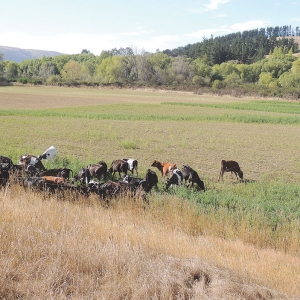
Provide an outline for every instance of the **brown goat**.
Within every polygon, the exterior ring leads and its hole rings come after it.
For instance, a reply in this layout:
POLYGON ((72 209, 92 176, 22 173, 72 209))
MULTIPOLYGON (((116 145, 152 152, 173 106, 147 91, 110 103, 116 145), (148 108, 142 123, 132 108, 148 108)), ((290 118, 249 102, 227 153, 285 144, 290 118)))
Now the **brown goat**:
POLYGON ((63 183, 67 180, 66 179, 62 177, 50 176, 42 176, 43 179, 49 182, 51 182, 59 184, 63 183))
POLYGON ((243 179, 243 173, 239 166, 239 165, 236 161, 228 160, 221 160, 221 166, 219 176, 218 182, 219 181, 221 176, 223 182, 223 176, 225 172, 231 172, 231 177, 233 172, 236 176, 237 181, 239 176, 240 179, 243 179))
POLYGON ((177 168, 176 165, 177 164, 162 162, 160 162, 156 160, 154 160, 151 166, 154 167, 158 168, 162 175, 162 179, 164 182, 165 176, 167 176, 173 170, 177 168))

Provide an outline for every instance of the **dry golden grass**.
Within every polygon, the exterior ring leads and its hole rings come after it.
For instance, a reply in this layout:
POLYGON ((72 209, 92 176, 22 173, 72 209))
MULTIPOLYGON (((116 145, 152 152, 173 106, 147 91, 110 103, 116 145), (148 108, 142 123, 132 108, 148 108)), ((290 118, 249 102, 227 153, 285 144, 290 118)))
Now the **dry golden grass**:
POLYGON ((185 233, 182 227, 184 222, 188 223, 193 222, 192 209, 179 199, 163 198, 165 205, 161 207, 161 202, 155 202, 144 210, 143 204, 125 198, 113 203, 109 208, 102 206, 96 199, 80 200, 76 202, 58 201, 54 198, 44 199, 37 195, 24 193, 22 189, 15 187, 6 194, 1 193, 0 203, 1 209, 0 222, 1 226, 0 261, 0 298, 11 299, 197 299, 287 299, 300 296, 299 277, 300 259, 274 251, 260 250, 237 241, 232 242, 203 236, 195 236, 185 233))

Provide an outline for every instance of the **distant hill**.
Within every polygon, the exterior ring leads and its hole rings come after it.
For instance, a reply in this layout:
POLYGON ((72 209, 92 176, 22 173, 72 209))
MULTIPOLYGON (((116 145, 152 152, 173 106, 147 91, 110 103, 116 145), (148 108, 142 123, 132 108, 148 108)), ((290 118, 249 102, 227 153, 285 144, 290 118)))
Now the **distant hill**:
MULTIPOLYGON (((300 48, 300 36, 287 36, 289 37, 284 37, 288 39, 292 39, 297 43, 298 43, 299 48, 298 46, 299 50, 300 48)), ((280 39, 279 37, 278 39, 280 39)))
MULTIPOLYGON (((298 44, 298 48, 300 51, 300 36, 292 36, 288 37, 284 37, 288 39, 292 39, 298 44)), ((298 57, 299 55, 299 53, 294 53, 292 54, 294 57, 298 57)), ((268 56, 270 55, 266 55, 266 58, 270 57, 268 56)), ((279 39, 281 38, 276 38, 279 39)))
POLYGON ((11 61, 16 62, 18 63, 28 59, 33 59, 40 58, 44 56, 49 57, 58 56, 64 54, 54 51, 38 50, 28 49, 24 49, 12 47, 4 46, 0 46, 0 53, 4 55, 3 60, 7 60, 11 61))

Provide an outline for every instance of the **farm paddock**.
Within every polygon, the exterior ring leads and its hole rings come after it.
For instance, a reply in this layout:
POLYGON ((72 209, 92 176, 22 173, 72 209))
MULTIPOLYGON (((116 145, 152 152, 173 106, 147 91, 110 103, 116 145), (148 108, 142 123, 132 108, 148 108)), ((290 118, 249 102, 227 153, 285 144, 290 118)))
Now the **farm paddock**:
MULTIPOLYGON (((85 165, 102 159, 110 163, 114 158, 133 157, 139 159, 139 171, 143 177, 153 159, 176 162, 180 167, 183 163, 191 165, 205 182, 207 191, 200 196, 180 189, 178 193, 154 194, 147 219, 151 226, 146 229, 137 222, 139 214, 145 217, 144 211, 135 206, 125 210, 126 205, 116 204, 115 209, 104 210, 95 202, 62 203, 57 201, 41 202, 36 198, 26 199, 16 192, 0 196, 6 214, 2 216, 1 224, 6 224, 5 230, 15 233, 3 244, 6 248, 11 242, 22 241, 17 249, 27 246, 32 249, 26 236, 31 228, 35 228, 42 245, 55 230, 65 234, 52 245, 59 250, 53 257, 54 263, 48 273, 49 281, 45 282, 44 288, 65 295, 72 292, 72 265, 77 265, 75 249, 65 255, 65 259, 70 258, 73 263, 54 272, 63 249, 59 247, 62 240, 71 246, 72 242, 62 237, 73 236, 77 238, 85 231, 93 238, 92 227, 102 233, 103 240, 124 247, 141 244, 145 238, 138 231, 147 230, 147 249, 161 255, 164 253, 176 258, 197 257, 238 274, 256 284, 262 284, 292 297, 300 297, 297 283, 299 279, 299 197, 299 138, 300 128, 297 119, 300 110, 288 111, 288 107, 298 105, 294 102, 267 100, 221 98, 180 93, 168 93, 153 91, 137 91, 9 87, 0 90, 1 136, 0 154, 9 156, 15 160, 24 153, 38 154, 52 144, 58 148, 58 158, 54 164, 46 164, 47 168, 64 165, 76 170, 85 165), (224 183, 217 183, 221 159, 233 159, 239 162, 244 174, 245 183, 235 184, 228 174, 224 175, 224 183), (113 228, 126 228, 121 233, 111 228, 100 231, 99 218, 105 212, 114 216, 113 228), (90 210, 99 217, 91 219, 96 227, 84 223, 77 212, 90 210), (53 208, 46 212, 45 203, 50 203, 65 213, 59 217, 53 208), (197 240, 201 242, 194 252, 187 251, 197 240), (45 216, 53 218, 39 230, 45 216), (178 242, 183 240, 182 231, 190 240, 188 244, 178 242), (67 221, 77 215, 79 223, 67 221), (195 211, 195 203, 202 205, 200 211, 195 211), (159 231, 162 223, 166 228, 166 232, 159 231), (51 274, 59 274, 57 283, 51 274), (23 210, 31 200, 34 204, 23 210), (73 208, 78 210, 75 215, 70 212, 73 208), (139 228, 133 234, 129 228, 139 228), (238 109, 236 105, 244 104, 243 109, 238 109), (56 226, 55 219, 63 221, 56 226), (182 102, 198 105, 182 105, 182 102), (129 211, 133 213, 128 221, 129 211), (191 205, 192 209, 187 209, 186 205, 191 205), (173 242, 166 238, 169 234, 173 242)), ((15 267, 15 272, 4 275, 10 278, 17 278, 24 284, 24 279, 15 267)), ((11 258, 19 269, 26 268, 16 258, 21 252, 16 251, 11 258)), ((8 292, 16 288, 17 282, 12 279, 5 286, 8 292)), ((37 260, 36 254, 43 260, 46 256, 41 252, 35 251, 32 257, 37 260)), ((92 254, 84 252, 89 262, 92 254)), ((77 280, 82 280, 83 268, 77 280)), ((87 273, 94 272, 85 265, 87 273)), ((116 257, 116 262, 121 263, 122 259, 116 257)))

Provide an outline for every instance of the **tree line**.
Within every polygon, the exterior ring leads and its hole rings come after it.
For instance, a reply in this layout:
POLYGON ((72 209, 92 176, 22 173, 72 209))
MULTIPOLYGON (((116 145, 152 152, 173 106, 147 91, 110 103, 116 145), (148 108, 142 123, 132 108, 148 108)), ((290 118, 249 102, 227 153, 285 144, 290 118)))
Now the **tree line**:
POLYGON ((207 55, 207 62, 212 65, 215 64, 219 64, 231 60, 235 60, 241 63, 248 64, 253 63, 264 58, 264 56, 275 49, 275 47, 285 47, 295 52, 298 50, 298 44, 292 39, 287 37, 300 36, 300 30, 297 26, 295 30, 290 26, 275 27, 271 27, 252 30, 234 33, 219 37, 214 38, 212 35, 209 39, 204 37, 202 42, 186 45, 188 46, 176 48, 172 50, 168 49, 163 51, 163 53, 173 56, 184 56, 193 59, 207 55))
POLYGON ((293 29, 289 26, 286 26, 234 33, 221 37, 206 39, 199 43, 171 50, 159 51, 151 53, 142 50, 138 52, 129 47, 104 51, 99 55, 92 54, 87 49, 83 49, 81 54, 55 56, 28 60, 18 63, 2 60, 0 54, 0 81, 4 84, 16 81, 22 83, 74 86, 78 85, 99 86, 112 85, 138 87, 151 87, 178 90, 189 90, 199 93, 233 94, 239 96, 245 94, 249 95, 270 96, 300 98, 300 57, 296 58, 295 53, 299 52, 299 47, 293 38, 282 37, 287 33, 300 36, 299 28, 293 29))

